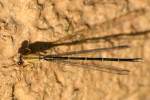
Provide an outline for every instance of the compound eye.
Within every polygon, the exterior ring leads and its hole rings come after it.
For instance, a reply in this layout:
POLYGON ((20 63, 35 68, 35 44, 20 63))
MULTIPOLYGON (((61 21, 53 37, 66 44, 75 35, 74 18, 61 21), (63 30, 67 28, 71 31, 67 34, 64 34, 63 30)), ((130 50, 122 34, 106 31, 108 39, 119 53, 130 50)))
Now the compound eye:
POLYGON ((21 59, 19 62, 17 62, 18 65, 22 65, 24 63, 21 59))
POLYGON ((22 63, 20 62, 16 63, 19 65, 22 65, 22 63))

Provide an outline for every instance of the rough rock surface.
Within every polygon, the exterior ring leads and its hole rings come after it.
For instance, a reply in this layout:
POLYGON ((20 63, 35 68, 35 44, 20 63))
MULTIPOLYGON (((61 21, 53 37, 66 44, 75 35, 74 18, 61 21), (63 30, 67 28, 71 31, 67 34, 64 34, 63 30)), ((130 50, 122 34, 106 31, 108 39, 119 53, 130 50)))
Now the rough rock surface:
POLYGON ((0 100, 150 100, 150 48, 150 41, 149 37, 150 31, 150 0, 0 0, 0 100), (51 42, 57 43, 70 42, 80 40, 84 42, 70 45, 64 45, 57 47, 51 48, 43 54, 56 54, 71 51, 75 51, 99 48, 106 48, 114 46, 126 45, 130 46, 130 48, 102 51, 75 55, 77 56, 104 57, 130 58, 139 57, 145 59, 141 62, 97 62, 77 61, 79 62, 62 61, 48 62, 43 60, 26 62, 22 65, 17 65, 15 58, 18 54, 18 49, 22 46, 22 42, 27 40, 31 43, 36 43, 37 41, 47 43, 51 42), (94 66, 114 68, 117 70, 121 68, 130 71, 127 75, 120 75, 115 73, 93 70, 94 66))

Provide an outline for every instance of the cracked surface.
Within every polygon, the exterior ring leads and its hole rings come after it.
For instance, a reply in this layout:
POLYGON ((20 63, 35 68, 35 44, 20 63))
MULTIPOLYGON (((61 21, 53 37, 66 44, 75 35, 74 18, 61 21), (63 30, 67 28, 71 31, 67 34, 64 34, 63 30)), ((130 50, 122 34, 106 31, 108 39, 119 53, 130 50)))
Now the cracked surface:
POLYGON ((150 68, 149 66, 150 62, 150 41, 149 37, 150 31, 150 2, 147 0, 0 0, 0 73, 0 100, 149 100, 150 98, 149 91, 150 93, 150 68), (42 53, 56 54, 71 51, 75 51, 99 48, 104 48, 121 45, 128 45, 131 47, 126 49, 105 51, 85 54, 75 55, 78 56, 88 56, 93 57, 97 56, 108 57, 142 57, 145 61, 132 63, 116 62, 74 62, 70 65, 69 62, 61 62, 33 61, 29 62, 23 66, 24 65, 17 65, 13 58, 17 56, 18 50, 21 46, 22 42, 27 40, 31 43, 36 43, 37 41, 46 42, 50 42, 59 44, 74 41, 73 45, 63 45, 59 47, 55 47, 42 53), (114 67, 126 69, 131 72, 127 75, 121 75, 88 69, 88 66, 92 67, 96 65, 106 67, 106 65, 114 67), (76 66, 80 64, 85 66, 76 66), (77 42, 81 40, 81 43, 77 42))

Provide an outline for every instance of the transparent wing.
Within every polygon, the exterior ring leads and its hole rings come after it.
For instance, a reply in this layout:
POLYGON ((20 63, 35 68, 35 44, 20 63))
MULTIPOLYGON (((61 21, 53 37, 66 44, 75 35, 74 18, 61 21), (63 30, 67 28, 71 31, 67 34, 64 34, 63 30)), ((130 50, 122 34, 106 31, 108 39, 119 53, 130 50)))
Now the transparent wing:
POLYGON ((88 69, 93 70, 105 72, 114 74, 123 75, 128 75, 130 71, 126 69, 121 68, 117 68, 111 65, 101 64, 100 65, 94 64, 80 64, 79 62, 65 61, 67 60, 61 61, 63 60, 59 61, 54 61, 52 62, 59 63, 65 65, 71 65, 73 68, 73 66, 76 67, 88 69))
POLYGON ((92 49, 84 50, 76 51, 66 52, 54 55, 56 56, 60 56, 73 55, 80 54, 93 53, 105 51, 116 50, 123 49, 131 47, 127 45, 121 45, 119 46, 114 46, 107 48, 100 48, 92 49))

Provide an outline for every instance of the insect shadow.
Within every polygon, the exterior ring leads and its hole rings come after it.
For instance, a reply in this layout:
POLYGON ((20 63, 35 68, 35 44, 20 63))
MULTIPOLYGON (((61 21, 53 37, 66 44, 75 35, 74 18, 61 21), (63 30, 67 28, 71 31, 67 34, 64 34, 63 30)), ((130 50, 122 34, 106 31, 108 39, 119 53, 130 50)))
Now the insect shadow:
POLYGON ((131 37, 140 36, 144 35, 144 36, 149 34, 150 32, 150 30, 147 30, 143 31, 135 32, 125 33, 121 33, 113 35, 109 35, 98 37, 94 37, 82 39, 76 40, 69 42, 56 43, 54 42, 46 42, 38 41, 33 43, 29 43, 29 41, 27 40, 23 41, 20 48, 18 49, 18 53, 23 54, 21 55, 25 55, 35 53, 44 51, 54 47, 66 45, 67 46, 72 45, 85 43, 91 41, 102 40, 109 41, 113 39, 118 39, 122 37, 131 37))

